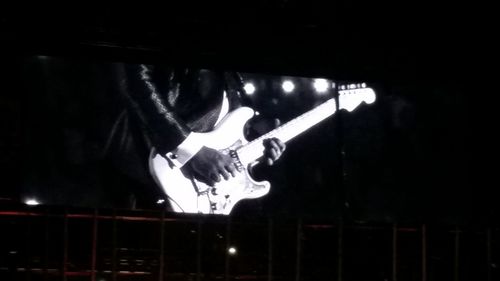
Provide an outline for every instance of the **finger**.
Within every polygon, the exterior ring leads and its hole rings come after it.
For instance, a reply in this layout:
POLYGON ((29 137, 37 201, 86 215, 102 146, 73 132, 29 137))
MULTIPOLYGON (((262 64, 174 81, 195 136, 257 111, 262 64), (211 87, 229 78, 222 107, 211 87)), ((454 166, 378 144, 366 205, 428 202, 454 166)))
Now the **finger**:
POLYGON ((276 138, 273 138, 272 144, 274 149, 276 153, 277 154, 273 155, 273 159, 274 161, 278 160, 281 156, 283 152, 286 148, 286 145, 280 140, 276 138))
POLYGON ((270 153, 270 150, 274 148, 274 145, 272 139, 265 139, 263 143, 263 144, 265 148, 265 153, 270 153))
POLYGON ((266 148, 269 147, 270 143, 269 145, 270 139, 264 139, 262 143, 266 148))
POLYGON ((219 171, 221 175, 222 175, 225 180, 229 180, 230 178, 230 173, 229 175, 228 171, 227 172, 225 168, 224 168, 219 171))
POLYGON ((270 158, 274 161, 275 161, 279 158, 279 154, 278 149, 277 149, 273 147, 269 151, 269 158, 270 158))
POLYGON ((278 151, 280 150, 280 145, 279 147, 278 142, 276 138, 274 138, 270 140, 270 146, 274 149, 278 151))
POLYGON ((207 185, 212 186, 212 187, 216 185, 215 184, 216 182, 210 179, 209 179, 207 180, 206 181, 207 185))
POLYGON ((228 155, 224 155, 222 159, 223 164, 227 166, 231 164, 234 164, 234 159, 232 157, 228 155))
POLYGON ((271 154, 271 152, 269 152, 266 156, 265 160, 267 165, 273 165, 276 160, 276 157, 271 154))
POLYGON ((281 139, 275 138, 275 140, 281 152, 285 151, 286 147, 285 143, 280 140, 281 139))
POLYGON ((212 171, 209 175, 211 180, 215 182, 219 182, 221 181, 220 174, 216 171, 212 171))
POLYGON ((225 169, 234 177, 236 176, 236 172, 237 172, 236 168, 234 164, 230 164, 232 165, 225 166, 225 169))
POLYGON ((266 158, 266 164, 270 166, 274 165, 273 164, 273 160, 270 158, 266 158))
POLYGON ((281 121, 278 119, 276 118, 272 121, 274 121, 274 124, 275 128, 279 127, 281 125, 281 121))

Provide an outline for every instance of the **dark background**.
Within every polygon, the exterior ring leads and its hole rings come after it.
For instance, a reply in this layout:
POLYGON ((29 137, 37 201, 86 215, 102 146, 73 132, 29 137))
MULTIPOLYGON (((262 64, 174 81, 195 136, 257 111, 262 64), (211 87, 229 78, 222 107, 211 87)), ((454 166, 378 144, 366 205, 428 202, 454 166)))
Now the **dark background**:
MULTIPOLYGON (((473 114, 465 82, 471 80, 469 63, 477 56, 476 50, 465 47, 471 27, 463 7, 421 3, 396 4, 334 1, 328 4, 317 1, 242 2, 236 7, 227 3, 209 6, 190 2, 186 7, 168 6, 162 10, 151 7, 129 11, 94 9, 92 13, 69 11, 62 13, 42 10, 32 13, 21 10, 4 10, 1 14, 2 47, 6 56, 2 70, 2 169, 4 182, 2 191, 8 198, 34 174, 25 171, 26 163, 39 174, 51 166, 45 164, 51 148, 59 139, 57 133, 46 129, 67 122, 81 130, 103 125, 106 120, 57 105, 57 101, 82 106, 81 99, 91 104, 104 95, 86 96, 89 89, 81 88, 101 80, 91 62, 114 61, 157 63, 237 70, 247 72, 329 78, 338 81, 367 82, 376 88, 379 99, 373 106, 359 108, 355 114, 342 114, 335 120, 311 131, 310 136, 290 144, 285 160, 275 169, 286 169, 286 179, 274 179, 290 189, 275 189, 258 208, 271 208, 275 213, 288 215, 335 216, 342 214, 359 220, 430 219, 461 221, 478 221, 494 219, 498 212, 491 187, 471 180, 471 166, 467 159, 472 150, 470 118, 473 114), (32 55, 68 57, 87 66, 83 69, 72 64, 67 68, 55 68, 56 72, 82 86, 72 93, 60 90, 38 93, 35 89, 44 86, 43 67, 39 57, 29 60, 32 55), (294 169, 318 171, 327 178, 298 176, 294 169), (59 117, 63 108, 79 125, 59 117), (79 73, 89 73, 97 80, 83 81, 79 73), (317 143, 329 141, 333 142, 324 144, 331 148, 325 153, 317 143), (316 170, 309 163, 322 163, 316 170)), ((92 178, 82 177, 80 184, 92 183, 92 178)))

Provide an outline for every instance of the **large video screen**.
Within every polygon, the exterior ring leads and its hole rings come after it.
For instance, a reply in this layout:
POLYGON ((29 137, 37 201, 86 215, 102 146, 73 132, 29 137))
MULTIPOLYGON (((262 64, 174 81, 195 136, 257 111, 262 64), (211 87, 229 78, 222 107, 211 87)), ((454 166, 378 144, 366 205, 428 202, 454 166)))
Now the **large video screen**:
MULTIPOLYGON (((420 184, 434 172, 421 176, 426 150, 419 146, 427 141, 419 135, 418 113, 419 97, 409 88, 397 88, 379 81, 343 81, 330 77, 293 76, 277 73, 252 73, 214 68, 198 68, 160 63, 128 63, 60 57, 34 56, 10 60, 3 75, 4 93, 2 97, 3 133, 2 164, 5 185, 0 194, 2 204, 13 204, 166 210, 177 213, 228 215, 233 214, 338 216, 347 209, 361 216, 393 216, 410 210, 411 202, 423 193, 420 184)), ((446 163, 455 163, 454 171, 466 169, 450 158, 446 163)))

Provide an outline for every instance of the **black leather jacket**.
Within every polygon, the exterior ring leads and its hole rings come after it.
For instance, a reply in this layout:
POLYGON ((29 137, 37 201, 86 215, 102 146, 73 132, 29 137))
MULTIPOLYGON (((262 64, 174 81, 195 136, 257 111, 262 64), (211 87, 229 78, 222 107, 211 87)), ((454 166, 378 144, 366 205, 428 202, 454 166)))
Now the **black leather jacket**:
POLYGON ((116 64, 115 68, 120 92, 127 102, 129 111, 138 122, 148 138, 149 143, 162 153, 170 151, 179 145, 192 131, 201 132, 211 131, 220 113, 224 89, 229 100, 230 110, 249 103, 243 93, 242 79, 239 74, 232 72, 221 72, 204 70, 182 69, 177 69, 160 66, 156 66, 125 64, 116 64))

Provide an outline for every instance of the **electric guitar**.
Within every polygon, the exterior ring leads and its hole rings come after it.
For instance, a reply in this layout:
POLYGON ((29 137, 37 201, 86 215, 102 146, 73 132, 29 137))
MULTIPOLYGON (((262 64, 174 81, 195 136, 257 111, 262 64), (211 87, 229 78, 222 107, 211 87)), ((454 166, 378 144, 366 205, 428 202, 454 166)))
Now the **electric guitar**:
MULTIPOLYGON (((313 109, 303 114, 262 136, 250 142, 245 139, 243 129, 246 122, 254 116, 254 111, 247 107, 241 107, 227 114, 217 125, 213 131, 201 134, 206 147, 212 148, 232 157, 239 171, 236 176, 226 180, 221 180, 212 187, 194 178, 188 169, 177 168, 167 158, 160 155, 153 149, 150 155, 149 161, 150 171, 157 184, 162 188, 175 212, 190 213, 217 214, 228 215, 240 200, 260 198, 269 192, 271 184, 267 181, 257 182, 251 178, 249 171, 264 154, 263 140, 275 137, 285 143, 327 118, 337 111, 336 100, 332 98, 313 109)), ((339 109, 344 109, 348 111, 352 111, 363 102, 370 104, 375 101, 375 92, 364 84, 341 86, 339 92, 339 109)))

